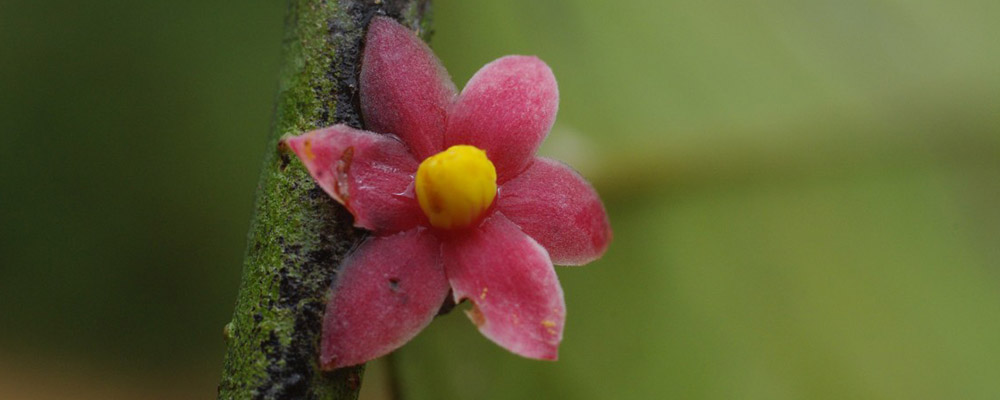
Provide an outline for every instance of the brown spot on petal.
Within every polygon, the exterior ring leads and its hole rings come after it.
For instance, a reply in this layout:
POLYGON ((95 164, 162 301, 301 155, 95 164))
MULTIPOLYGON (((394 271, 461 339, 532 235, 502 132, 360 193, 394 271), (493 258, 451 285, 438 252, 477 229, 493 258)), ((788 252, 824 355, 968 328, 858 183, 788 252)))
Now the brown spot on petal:
POLYGON ((467 315, 477 327, 482 326, 486 322, 485 317, 475 304, 473 304, 472 308, 466 311, 467 315))
POLYGON ((315 159, 315 155, 312 150, 312 140, 310 139, 306 139, 303 143, 303 154, 305 155, 308 160, 313 160, 315 159))
POLYGON ((349 173, 354 154, 354 147, 352 146, 346 149, 342 154, 340 158, 335 164, 336 178, 334 181, 334 188, 336 192, 343 201, 344 205, 349 207, 349 194, 348 190, 349 186, 349 173))
POLYGON ((331 371, 336 369, 336 362, 337 356, 330 355, 328 359, 324 357, 321 361, 321 369, 324 371, 331 371))

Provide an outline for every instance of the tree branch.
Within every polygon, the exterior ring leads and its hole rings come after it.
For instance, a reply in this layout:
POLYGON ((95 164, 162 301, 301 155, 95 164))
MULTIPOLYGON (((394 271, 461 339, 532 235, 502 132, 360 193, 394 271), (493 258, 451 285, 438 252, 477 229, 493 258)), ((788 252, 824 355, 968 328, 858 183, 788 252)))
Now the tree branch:
POLYGON ((357 71, 365 27, 373 15, 387 14, 427 36, 429 0, 289 0, 284 44, 284 66, 281 76, 274 123, 257 192, 255 214, 250 230, 241 286, 237 299, 233 320, 224 328, 227 350, 218 395, 220 399, 355 399, 360 388, 363 366, 327 372, 320 371, 317 354, 321 324, 329 288, 344 255, 365 233, 353 228, 351 216, 320 189, 300 164, 277 145, 283 134, 296 134, 337 123, 361 127, 358 99, 357 71))

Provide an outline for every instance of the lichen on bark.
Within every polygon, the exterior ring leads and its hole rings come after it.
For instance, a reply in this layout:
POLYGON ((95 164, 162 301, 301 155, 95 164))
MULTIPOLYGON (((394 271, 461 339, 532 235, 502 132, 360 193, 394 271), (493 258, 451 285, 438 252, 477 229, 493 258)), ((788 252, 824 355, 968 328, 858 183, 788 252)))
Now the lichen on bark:
POLYGON ((341 122, 362 129, 358 103, 357 69, 366 25, 372 16, 380 14, 392 16, 426 37, 429 32, 429 0, 368 1, 348 0, 289 0, 283 44, 284 58, 274 120, 258 186, 254 218, 250 229, 241 285, 232 321, 223 328, 227 346, 222 379, 218 389, 219 399, 355 399, 360 388, 363 366, 328 372, 320 371, 317 357, 321 322, 330 285, 336 277, 336 269, 344 256, 365 233, 353 228, 351 216, 320 189, 300 164, 278 146, 280 136, 296 134, 341 122))

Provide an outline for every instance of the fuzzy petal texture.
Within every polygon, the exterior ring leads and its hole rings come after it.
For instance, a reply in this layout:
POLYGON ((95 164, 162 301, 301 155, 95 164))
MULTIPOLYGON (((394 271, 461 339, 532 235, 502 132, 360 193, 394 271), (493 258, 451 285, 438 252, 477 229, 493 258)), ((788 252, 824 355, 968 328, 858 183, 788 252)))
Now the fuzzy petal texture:
POLYGON ((390 18, 384 17, 374 17, 367 33, 360 78, 361 107, 366 128, 376 132, 395 134, 411 147, 416 156, 421 160, 442 150, 444 130, 450 104, 456 95, 456 89, 447 72, 427 45, 416 34, 390 18))
POLYGON ((329 127, 286 139, 285 143, 297 154, 318 184, 336 200, 346 206, 354 216, 356 226, 379 232, 397 232, 411 228, 426 220, 413 193, 413 175, 419 165, 403 143, 393 136, 357 130, 343 124, 329 127))
POLYGON ((612 238, 612 233, 606 212, 597 193, 585 179, 566 165, 550 159, 536 158, 527 170, 501 187, 497 202, 498 209, 527 234, 545 247, 555 264, 564 265, 582 265, 598 259, 605 252, 612 238))
POLYGON ((487 64, 472 77, 460 95, 449 116, 445 139, 446 147, 459 144, 470 144, 485 150, 498 171, 498 180, 502 182, 515 176, 526 166, 551 128, 558 109, 558 90, 555 78, 550 68, 538 58, 529 56, 506 56, 487 64))
POLYGON ((547 253, 541 246, 500 213, 494 213, 477 228, 445 240, 442 253, 445 261, 445 269, 456 300, 467 299, 475 305, 468 314, 482 334, 513 353, 530 358, 553 360, 557 358, 565 317, 565 307, 562 289, 547 253))
POLYGON ((440 241, 425 228, 416 229, 388 236, 370 238, 346 260, 334 287, 324 316, 320 361, 325 370, 360 364, 391 352, 411 339, 433 319, 447 295, 449 288, 440 257, 440 241))

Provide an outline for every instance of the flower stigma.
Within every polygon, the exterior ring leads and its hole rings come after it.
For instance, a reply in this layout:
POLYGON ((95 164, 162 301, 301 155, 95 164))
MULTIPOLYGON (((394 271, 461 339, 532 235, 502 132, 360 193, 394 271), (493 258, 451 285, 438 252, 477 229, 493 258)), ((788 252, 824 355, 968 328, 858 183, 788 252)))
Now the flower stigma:
POLYGON ((493 164, 487 157, 485 151, 471 145, 455 145, 426 159, 419 165, 415 180, 415 190, 420 207, 427 216, 432 226, 443 229, 455 229, 467 227, 479 219, 491 205, 497 194, 496 171, 493 164))

